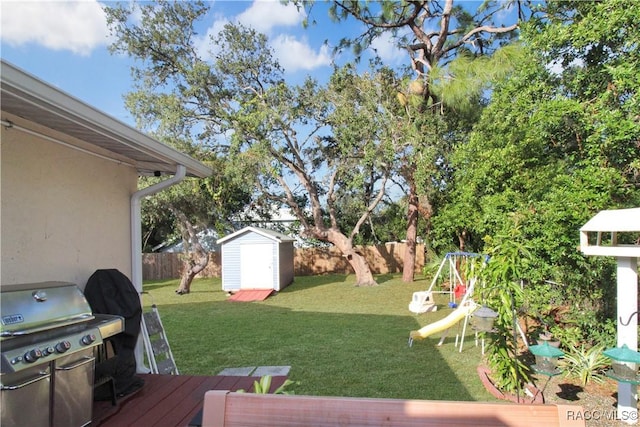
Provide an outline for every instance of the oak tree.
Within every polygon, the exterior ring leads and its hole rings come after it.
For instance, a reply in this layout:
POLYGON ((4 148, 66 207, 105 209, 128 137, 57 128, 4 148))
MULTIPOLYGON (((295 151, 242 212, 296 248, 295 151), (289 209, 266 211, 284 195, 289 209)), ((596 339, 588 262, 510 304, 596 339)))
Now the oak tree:
MULTIPOLYGON (((474 6, 467 2, 454 0, 429 0, 372 2, 352 0, 334 0, 330 5, 329 14, 337 22, 352 20, 364 25, 364 30, 356 37, 342 38, 335 47, 338 52, 350 47, 358 58, 383 35, 389 36, 394 45, 406 51, 412 77, 402 90, 401 97, 406 102, 420 97, 420 102, 413 102, 418 112, 408 119, 422 138, 408 138, 412 145, 402 160, 401 172, 404 179, 408 203, 406 240, 408 248, 404 260, 403 279, 406 283, 412 281, 415 264, 415 249, 419 215, 429 222, 434 210, 435 198, 441 182, 441 174, 446 173, 446 156, 454 142, 447 138, 450 132, 440 115, 463 108, 479 109, 478 89, 485 81, 480 73, 468 80, 442 71, 460 54, 475 58, 493 54, 494 50, 515 36, 520 21, 529 12, 528 1, 484 1, 474 6), (442 79, 454 78, 455 84, 442 91, 442 79), (506 17, 509 10, 514 12, 510 18, 506 17)), ((311 17, 315 1, 297 0, 293 2, 306 8, 311 17)))
POLYGON ((288 206, 300 223, 303 235, 334 245, 340 249, 355 271, 357 285, 374 285, 375 281, 366 260, 353 244, 353 237, 384 195, 391 162, 378 153, 394 153, 385 146, 394 141, 379 133, 389 130, 372 123, 378 117, 371 114, 353 115, 374 106, 372 99, 357 97, 356 85, 373 88, 372 95, 388 96, 382 73, 359 77, 348 68, 336 70, 332 81, 325 88, 309 78, 296 87, 285 83, 284 72, 274 57, 265 36, 241 25, 227 24, 218 36, 207 39, 206 50, 196 43, 195 25, 208 10, 203 2, 162 2, 140 3, 131 8, 120 5, 106 8, 109 25, 116 39, 111 47, 114 52, 128 54, 136 60, 133 72, 137 89, 127 97, 127 105, 141 124, 159 134, 192 141, 199 147, 206 147, 223 159, 227 175, 233 183, 251 183, 256 204, 276 204, 288 206), (347 196, 357 198, 361 214, 348 232, 338 226, 338 204, 347 196), (341 120, 342 114, 350 114, 361 119, 353 123, 341 120), (135 10, 137 20, 131 19, 135 10))

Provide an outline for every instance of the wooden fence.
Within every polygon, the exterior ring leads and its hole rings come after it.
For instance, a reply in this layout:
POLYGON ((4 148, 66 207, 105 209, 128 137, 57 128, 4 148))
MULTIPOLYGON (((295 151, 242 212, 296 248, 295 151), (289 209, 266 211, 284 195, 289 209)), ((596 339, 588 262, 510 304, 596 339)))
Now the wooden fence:
MULTIPOLYGON (((324 274, 347 274, 353 272, 348 262, 335 247, 326 248, 295 248, 294 253, 294 275, 301 276, 324 274)), ((402 271, 406 243, 388 243, 383 245, 361 247, 357 248, 366 258, 374 274, 398 273, 402 271)), ((143 280, 163 280, 179 278, 183 267, 182 254, 176 253, 149 253, 143 255, 143 280)), ((219 252, 211 252, 208 267, 197 277, 221 277, 221 260, 219 252)), ((421 272, 425 262, 424 245, 416 245, 415 272, 421 272)))

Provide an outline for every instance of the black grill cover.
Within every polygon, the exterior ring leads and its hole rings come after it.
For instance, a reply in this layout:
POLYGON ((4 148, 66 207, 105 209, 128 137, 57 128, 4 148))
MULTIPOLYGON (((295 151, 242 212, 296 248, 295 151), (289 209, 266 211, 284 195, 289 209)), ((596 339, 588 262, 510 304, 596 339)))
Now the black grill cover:
POLYGON ((140 330, 142 311, 139 294, 129 279, 123 273, 116 269, 101 269, 95 271, 88 280, 84 293, 94 313, 103 314, 120 315, 125 319, 123 332, 110 338, 113 345, 116 357, 112 363, 106 364, 111 372, 105 372, 101 374, 109 374, 114 378, 117 394, 121 396, 128 394, 140 388, 143 384, 143 380, 135 376, 136 370, 136 364, 134 351, 140 330))

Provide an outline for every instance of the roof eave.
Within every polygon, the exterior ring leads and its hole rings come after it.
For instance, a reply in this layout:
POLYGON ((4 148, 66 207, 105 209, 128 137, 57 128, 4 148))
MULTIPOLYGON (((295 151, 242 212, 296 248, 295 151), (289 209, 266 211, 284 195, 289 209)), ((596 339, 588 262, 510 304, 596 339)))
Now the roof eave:
POLYGON ((44 110, 69 123, 97 133, 112 141, 115 146, 122 147, 123 151, 134 150, 144 156, 148 156, 148 161, 135 160, 136 167, 141 174, 153 173, 162 165, 161 172, 169 173, 174 172, 178 165, 182 165, 186 167, 188 175, 203 178, 212 175, 212 169, 189 156, 156 140, 132 127, 106 114, 68 94, 63 92, 2 60, 0 72, 3 94, 12 95, 22 98, 27 105, 44 110))

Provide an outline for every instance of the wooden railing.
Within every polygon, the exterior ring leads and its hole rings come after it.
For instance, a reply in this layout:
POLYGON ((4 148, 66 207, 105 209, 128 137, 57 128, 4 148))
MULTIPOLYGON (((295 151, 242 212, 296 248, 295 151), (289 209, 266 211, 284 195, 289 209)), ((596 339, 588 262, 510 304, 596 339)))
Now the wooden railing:
POLYGON ((493 426, 528 427, 532 425, 572 427, 586 426, 581 406, 462 402, 359 398, 326 397, 241 393, 215 390, 205 393, 202 427, 277 426, 281 427, 294 426, 362 426, 401 426, 412 427, 445 426, 449 427, 462 426, 493 426))

